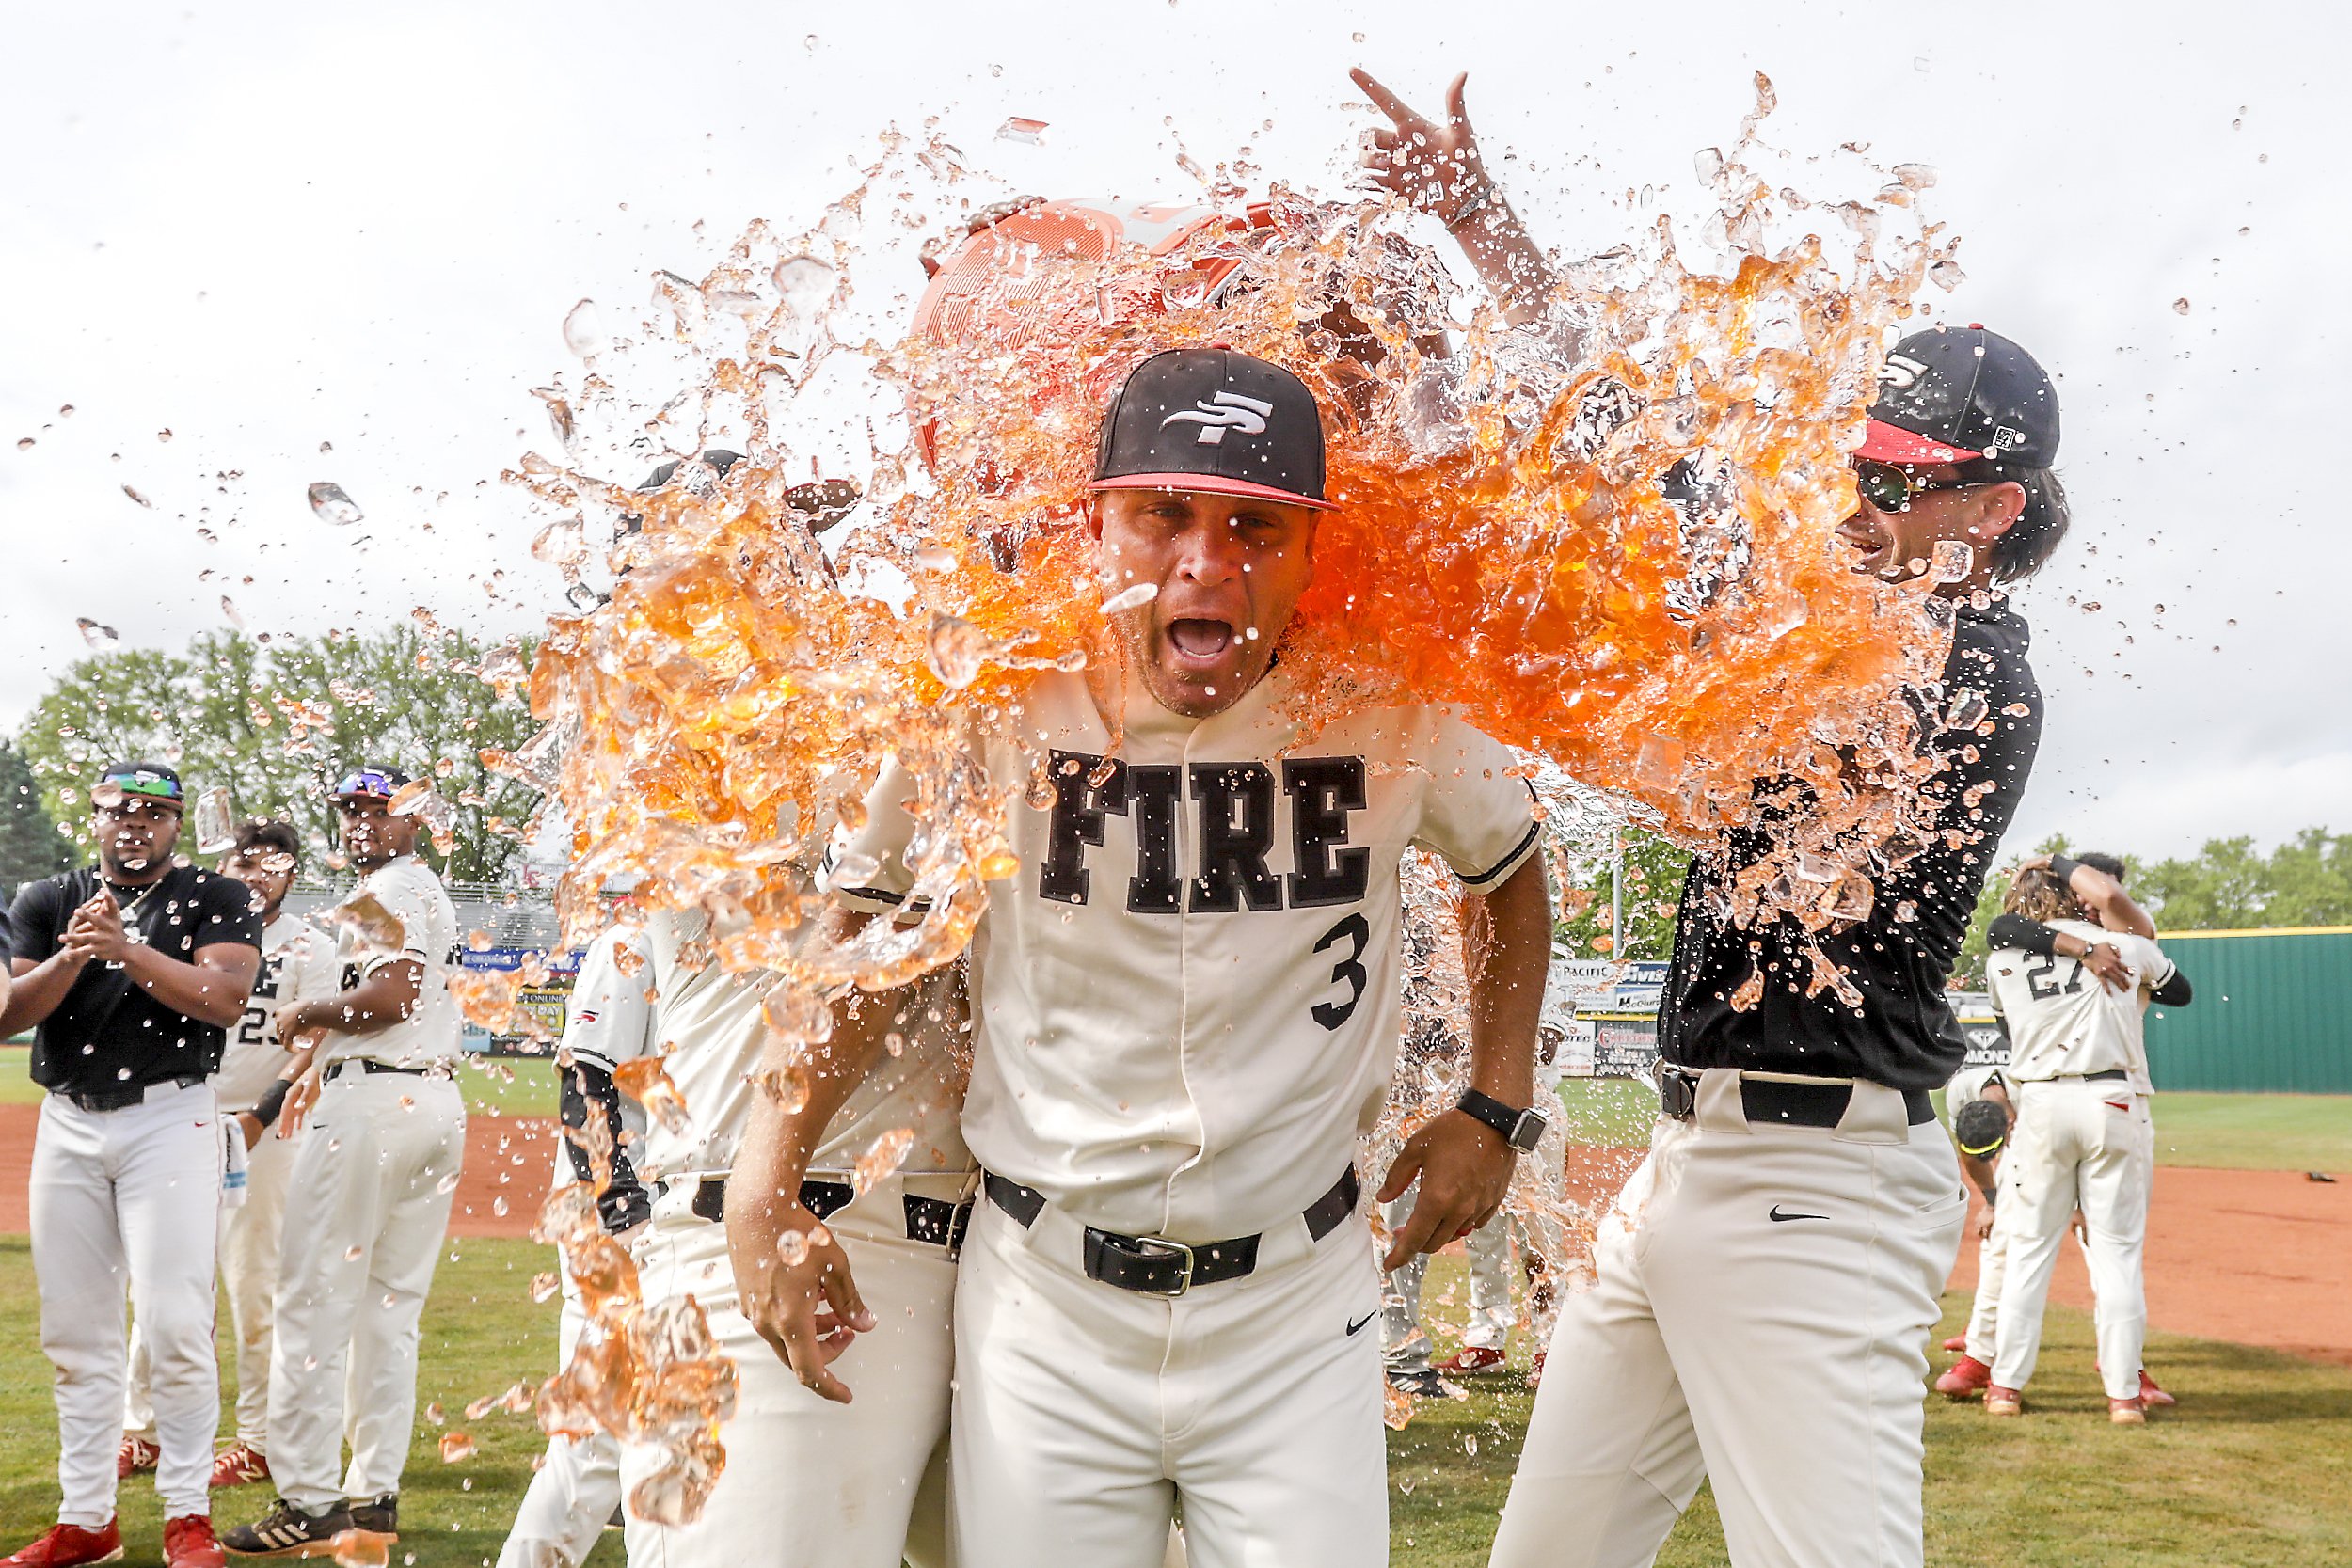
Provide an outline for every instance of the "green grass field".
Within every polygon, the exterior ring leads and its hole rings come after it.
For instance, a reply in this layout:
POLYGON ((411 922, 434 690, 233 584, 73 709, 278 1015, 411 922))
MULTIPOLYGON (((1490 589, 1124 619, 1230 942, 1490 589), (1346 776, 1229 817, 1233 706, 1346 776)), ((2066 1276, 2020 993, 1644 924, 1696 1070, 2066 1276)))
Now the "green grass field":
MULTIPOLYGON (((2089 1325, 2083 1315, 2054 1307, 2033 1413, 2020 1422, 1992 1423, 1974 1407, 1929 1401, 1929 1562, 1963 1568, 1996 1561, 2023 1568, 2111 1568, 2148 1564, 2340 1565, 2352 1553, 2352 1372, 2238 1347, 2156 1335, 2149 1360, 2184 1399, 2179 1410, 2138 1433, 2109 1428, 2092 1375, 2089 1325)), ((456 1414, 466 1402, 552 1368, 555 1308, 528 1301, 527 1282, 548 1255, 524 1242, 453 1242, 426 1311, 420 1397, 453 1413, 445 1428, 420 1421, 403 1498, 404 1542, 394 1561, 429 1568, 469 1568, 494 1559, 541 1440, 526 1418, 496 1414, 468 1424, 456 1414), (475 1439, 475 1456, 456 1465, 438 1459, 438 1437, 461 1427, 475 1439)), ((1522 1383, 1523 1344, 1510 1374, 1473 1379, 1465 1402, 1423 1401, 1412 1424, 1390 1439, 1394 1560, 1410 1568, 1464 1568, 1484 1563, 1532 1397, 1522 1383)), ((47 1369, 34 1338, 30 1260, 24 1238, 0 1238, 0 1300, 17 1306, 0 1340, 0 1544, 10 1546, 45 1528, 54 1508, 54 1426, 47 1369)), ((1658 1560, 1671 1568, 1723 1563, 1720 1528, 1704 1492, 1658 1560)), ((125 1486, 121 1507, 132 1562, 156 1560, 161 1527, 151 1484, 143 1478, 125 1486)), ((266 1486, 216 1495, 216 1519, 240 1523, 267 1506, 266 1486)), ((1459 1284, 1459 1260, 1439 1259, 1430 1285, 1433 1301, 1459 1284)), ((618 1538, 608 1535, 593 1568, 618 1568, 618 1538)), ((1947 1300, 1947 1332, 1966 1307, 1947 1300)))
MULTIPOLYGON (((553 1116, 556 1108, 555 1078, 551 1063, 543 1060, 507 1059, 472 1062, 458 1075, 470 1112, 493 1112, 507 1116, 553 1116)), ((44 1092, 28 1078, 29 1047, 7 1045, 0 1047, 0 1103, 38 1104, 44 1092)))

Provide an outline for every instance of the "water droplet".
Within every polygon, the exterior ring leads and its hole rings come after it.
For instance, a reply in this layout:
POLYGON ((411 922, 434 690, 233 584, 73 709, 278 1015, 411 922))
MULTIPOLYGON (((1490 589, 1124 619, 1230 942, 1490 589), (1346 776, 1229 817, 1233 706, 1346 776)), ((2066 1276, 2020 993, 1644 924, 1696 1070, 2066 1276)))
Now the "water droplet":
POLYGON ((1102 610, 1107 616, 1116 615, 1148 605, 1156 599, 1159 591, 1156 583, 1139 581, 1103 602, 1102 610))
POLYGON ((449 1432, 441 1436, 438 1447, 440 1457, 445 1464, 456 1464, 470 1459, 475 1452, 475 1444, 469 1434, 462 1432, 449 1432))
POLYGON ((348 1262, 357 1262, 364 1256, 363 1248, 357 1244, 353 1244, 346 1249, 344 1255, 344 1260, 348 1262))
POLYGON ((35 438, 28 436, 18 439, 17 448, 20 451, 28 451, 34 448, 36 444, 35 438))
POLYGON ((321 481, 308 486, 307 496, 310 507, 320 519, 333 526, 347 526, 361 521, 364 515, 361 510, 340 485, 321 481))
POLYGON ((1711 187, 1721 177, 1725 166, 1725 158, 1719 149, 1710 147, 1700 150, 1694 155, 1694 169, 1701 182, 1711 187))
POLYGON ((246 624, 243 614, 230 596, 223 594, 219 602, 223 616, 234 628, 241 631, 246 629, 246 624))
POLYGON ((804 49, 813 54, 819 47, 820 40, 818 35, 812 33, 804 36, 803 40, 804 49))
POLYGON ((153 502, 130 484, 126 483, 120 485, 123 493, 142 508, 153 509, 153 502))
POLYGON ((2172 309, 2176 314, 2185 316, 2190 313, 2191 308, 2191 302, 2187 297, 2184 296, 2175 299, 2172 303, 2172 309))
POLYGON ((575 305, 564 319, 562 331, 566 347, 582 360, 592 358, 606 348, 606 340, 596 306, 592 300, 583 298, 575 305))
POLYGON ((158 431, 156 438, 161 443, 168 443, 173 437, 173 432, 167 427, 158 431))
POLYGON ((996 139, 1030 145, 1042 145, 1045 140, 1049 122, 1017 116, 1008 118, 995 131, 996 139))
POLYGON ((1963 268, 1953 260, 1946 258, 1933 263, 1929 269, 1928 275, 1930 281, 1947 292, 1954 290, 1966 280, 1966 276, 1963 268))
POLYGON ((72 418, 75 412, 75 406, 70 404, 59 405, 58 414, 60 418, 72 418))
POLYGON ((230 791, 226 784, 211 786, 197 798, 191 812, 191 822, 198 852, 203 854, 222 854, 236 846, 235 814, 230 791))
POLYGON ((120 637, 115 628, 85 617, 76 619, 76 625, 86 644, 96 651, 104 652, 115 650, 120 643, 120 637))
POLYGON ((1360 45, 1366 41, 1366 34, 1359 30, 1351 35, 1351 41, 1356 44, 1360 45))

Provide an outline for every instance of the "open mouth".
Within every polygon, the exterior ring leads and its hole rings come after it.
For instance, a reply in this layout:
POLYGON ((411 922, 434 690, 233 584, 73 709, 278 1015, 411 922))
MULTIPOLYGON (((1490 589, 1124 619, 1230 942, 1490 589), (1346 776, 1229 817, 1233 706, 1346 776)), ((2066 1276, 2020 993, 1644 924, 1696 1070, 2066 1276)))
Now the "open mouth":
POLYGON ((1168 623, 1167 636, 1168 645, 1182 665, 1203 668, 1216 664, 1232 649, 1235 641, 1233 626, 1222 620, 1184 616, 1168 623))

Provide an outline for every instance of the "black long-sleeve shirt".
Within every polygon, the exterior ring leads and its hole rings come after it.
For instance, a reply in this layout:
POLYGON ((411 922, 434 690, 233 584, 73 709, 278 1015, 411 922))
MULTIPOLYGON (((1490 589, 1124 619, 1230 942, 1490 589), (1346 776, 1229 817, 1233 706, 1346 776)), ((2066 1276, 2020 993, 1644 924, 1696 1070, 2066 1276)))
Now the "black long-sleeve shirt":
POLYGON ((1861 993, 1859 1007, 1839 1001, 1833 990, 1804 995, 1813 971, 1805 931, 1789 916, 1742 930, 1716 913, 1726 874, 1760 859, 1768 841, 1760 829, 1732 833, 1726 856, 1700 856, 1687 878, 1659 1024, 1661 1053, 1674 1065, 1866 1078, 1897 1089, 1931 1089, 1945 1084, 1964 1059, 1966 1043, 1946 999, 1945 987, 1996 850, 2021 799, 2038 747, 2043 702, 2026 657, 2030 634, 2023 619, 2003 606, 1981 610, 1962 606, 1943 678, 1947 693, 1972 689, 1984 697, 1992 735, 1947 729, 1930 739, 1948 763, 1922 790, 1935 805, 1937 828, 1958 832, 1957 847, 1941 832, 1928 847, 1877 879, 1867 919, 1809 939, 1861 993), (1730 1000, 1757 965, 1763 969, 1762 995, 1743 1011, 1730 1000))

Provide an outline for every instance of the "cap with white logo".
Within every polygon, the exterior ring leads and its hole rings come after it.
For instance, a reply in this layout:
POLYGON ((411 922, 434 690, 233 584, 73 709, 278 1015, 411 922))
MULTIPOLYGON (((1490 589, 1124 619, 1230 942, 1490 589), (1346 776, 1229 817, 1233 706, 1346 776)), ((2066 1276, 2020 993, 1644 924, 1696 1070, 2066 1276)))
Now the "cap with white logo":
POLYGON ((1320 414, 1312 394, 1299 377, 1279 366, 1228 349, 1179 349, 1157 354, 1136 367, 1112 400, 1101 428, 1092 490, 1129 489, 1186 490, 1249 496, 1318 510, 1333 509, 1325 497, 1325 447, 1320 414))
POLYGON ((1868 431, 1857 457, 1896 464, 1940 465, 1988 459, 2028 470, 2052 467, 2058 447, 2059 407, 2054 386, 2043 369, 2019 344, 1973 324, 1965 329, 1941 328, 1912 335, 1889 352, 1882 369, 1879 395, 1869 411, 1868 431))

